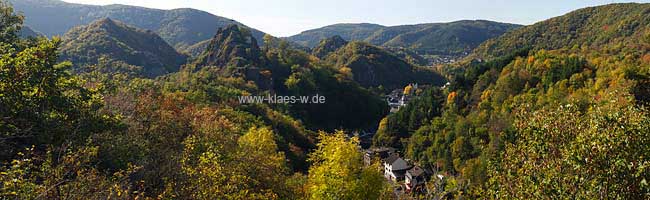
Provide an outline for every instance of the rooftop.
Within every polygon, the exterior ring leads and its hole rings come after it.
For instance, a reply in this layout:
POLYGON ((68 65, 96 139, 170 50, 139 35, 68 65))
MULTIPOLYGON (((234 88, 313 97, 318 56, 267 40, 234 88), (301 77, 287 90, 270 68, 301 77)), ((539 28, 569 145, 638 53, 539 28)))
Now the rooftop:
POLYGON ((394 163, 396 160, 400 159, 400 157, 398 153, 394 153, 392 154, 388 157, 384 159, 384 162, 390 164, 394 163))
POLYGON ((418 166, 414 166, 413 168, 408 170, 407 173, 411 174, 411 176, 420 176, 424 174, 424 170, 418 166))

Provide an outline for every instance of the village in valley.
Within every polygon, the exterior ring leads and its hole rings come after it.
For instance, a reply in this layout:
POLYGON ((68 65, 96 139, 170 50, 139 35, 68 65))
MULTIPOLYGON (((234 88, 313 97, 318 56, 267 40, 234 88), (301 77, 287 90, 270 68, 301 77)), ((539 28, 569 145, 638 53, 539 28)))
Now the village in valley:
POLYGON ((417 83, 413 83, 408 85, 403 89, 396 89, 392 91, 386 95, 386 100, 390 108, 390 113, 394 113, 398 111, 402 107, 406 106, 410 100, 416 97, 424 90, 430 86, 426 86, 420 87, 417 83))
MULTIPOLYGON (((444 185, 445 175, 440 173, 432 166, 420 166, 417 162, 403 158, 395 148, 391 147, 370 147, 370 140, 374 134, 373 132, 365 132, 361 133, 356 133, 353 135, 361 139, 362 148, 369 147, 363 150, 363 156, 365 167, 377 167, 388 181, 393 185, 393 190, 396 196, 401 197, 407 196, 416 197, 424 196, 429 197, 433 194, 440 194, 434 191, 429 191, 431 184, 438 190, 440 185, 444 185)), ((385 96, 387 102, 390 107, 390 113, 395 113, 401 108, 405 106, 412 100, 418 97, 422 91, 432 86, 426 85, 420 85, 416 83, 412 83, 401 89, 396 89, 392 91, 385 96)), ((441 87, 444 88, 450 84, 448 83, 441 87)))
POLYGON ((407 159, 402 158, 395 148, 389 147, 377 147, 375 148, 371 148, 364 151, 364 163, 366 167, 372 167, 377 166, 384 176, 393 186, 395 195, 399 197, 407 196, 416 197, 426 196, 427 198, 434 194, 438 193, 434 191, 428 191, 431 189, 427 185, 433 184, 435 189, 440 189, 439 186, 444 185, 445 176, 424 166, 421 166, 407 159))

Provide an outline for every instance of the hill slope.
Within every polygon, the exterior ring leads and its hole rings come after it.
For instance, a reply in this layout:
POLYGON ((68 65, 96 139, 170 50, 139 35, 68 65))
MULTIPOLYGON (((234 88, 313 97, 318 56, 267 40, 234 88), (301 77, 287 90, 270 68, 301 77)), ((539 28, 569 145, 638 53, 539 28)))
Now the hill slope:
POLYGON ((487 41, 475 50, 474 55, 480 57, 492 58, 505 55, 515 49, 527 48, 540 49, 580 48, 597 49, 604 45, 622 42, 623 45, 631 45, 631 42, 636 42, 648 33, 650 25, 650 15, 646 14, 650 11, 650 4, 641 4, 631 3, 629 4, 618 4, 580 9, 559 17, 557 17, 515 30, 500 37, 487 41))
POLYGON ((364 40, 370 36, 375 32, 386 27, 381 25, 375 24, 363 23, 358 24, 337 24, 331 25, 316 29, 308 30, 296 35, 286 38, 287 40, 312 48, 318 45, 321 40, 329 38, 337 35, 348 41, 357 40, 364 40))
POLYGON ((210 43, 211 40, 209 39, 194 44, 189 46, 183 47, 179 49, 179 52, 186 54, 194 58, 202 54, 207 48, 210 43))
POLYGON ((400 34, 382 44, 385 46, 396 47, 407 47, 426 54, 457 54, 470 51, 486 40, 499 36, 511 30, 519 27, 519 25, 507 24, 481 20, 473 21, 466 20, 448 23, 436 23, 425 26, 425 28, 400 34))
POLYGON ((259 66, 261 62, 261 53, 256 41, 252 36, 248 29, 234 25, 230 25, 223 28, 219 28, 216 35, 210 41, 205 52, 202 53, 198 58, 196 63, 199 66, 236 67, 259 66))
POLYGON ((500 35, 510 30, 520 27, 519 25, 510 24, 479 20, 475 21, 466 20, 447 23, 437 23, 410 25, 392 26, 388 27, 374 24, 337 24, 307 31, 287 38, 288 40, 311 47, 318 45, 321 40, 331 37, 335 35, 340 35, 344 40, 353 41, 365 41, 374 45, 396 47, 402 47, 411 48, 417 51, 428 54, 455 54, 470 51, 482 42, 486 40, 500 35))
POLYGON ((322 40, 319 45, 315 47, 312 51, 312 55, 313 55, 319 58, 323 58, 330 54, 331 53, 346 45, 347 45, 348 42, 341 38, 341 37, 337 35, 332 37, 322 40))
POLYGON ((350 42, 345 46, 332 53, 327 56, 326 61, 340 68, 346 67, 350 69, 354 80, 364 87, 375 87, 382 86, 388 89, 400 88, 405 86, 410 83, 434 84, 439 85, 444 84, 444 78, 438 74, 428 69, 414 66, 387 51, 375 46, 362 42, 350 42))
POLYGON ((144 30, 129 26, 123 23, 106 18, 92 23, 90 25, 78 27, 73 29, 64 36, 64 42, 61 47, 61 59, 66 60, 71 60, 76 66, 80 66, 99 63, 101 59, 106 58, 115 61, 122 61, 128 64, 143 67, 143 75, 151 77, 162 75, 166 73, 177 71, 182 64, 186 62, 186 56, 179 54, 161 38, 152 31, 144 30))
POLYGON ((27 26, 23 26, 21 30, 20 30, 18 34, 21 38, 36 37, 42 36, 43 35, 39 33, 27 26))
MULTIPOLYGON (((122 5, 112 5, 102 6, 75 4, 65 2, 57 0, 10 0, 16 11, 23 12, 26 18, 24 23, 48 36, 62 35, 72 28, 81 25, 85 25, 97 20, 108 17, 142 29, 153 30, 170 44, 176 48, 187 46, 208 39, 215 34, 217 28, 231 24, 244 25, 236 21, 226 18, 213 15, 203 11, 192 9, 182 9, 164 10, 122 5)), ((264 34, 258 30, 252 29, 253 35, 261 41, 264 34)))
POLYGON ((484 199, 488 196, 472 196, 466 190, 485 190, 477 193, 508 199, 529 199, 541 196, 554 199, 577 198, 648 199, 647 178, 650 172, 643 164, 624 165, 616 163, 646 163, 650 154, 648 112, 643 107, 650 103, 650 4, 633 4, 614 4, 582 9, 519 29, 482 44, 466 61, 445 69, 451 85, 442 89, 434 88, 426 98, 416 99, 381 123, 374 139, 375 145, 403 146, 406 157, 424 163, 439 166, 442 171, 455 175, 457 180, 468 180, 470 189, 454 188, 448 193, 455 198, 484 199), (612 179, 612 174, 625 179, 612 179))

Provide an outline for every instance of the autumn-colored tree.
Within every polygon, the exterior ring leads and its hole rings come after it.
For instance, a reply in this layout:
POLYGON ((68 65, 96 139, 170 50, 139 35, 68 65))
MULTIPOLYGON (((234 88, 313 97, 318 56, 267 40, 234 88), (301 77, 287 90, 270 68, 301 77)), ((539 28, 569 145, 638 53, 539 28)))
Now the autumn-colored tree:
POLYGON ((321 131, 319 139, 318 149, 309 156, 313 164, 309 171, 307 189, 309 199, 378 199, 384 190, 385 185, 385 181, 379 172, 374 168, 364 168, 358 138, 347 139, 343 132, 339 131, 330 135, 321 131))
POLYGON ((405 87, 404 87, 403 91, 403 95, 406 95, 407 96, 412 94, 413 86, 410 84, 408 85, 405 87))
POLYGON ((526 112, 527 108, 523 108, 517 118, 516 125, 520 138, 518 142, 507 146, 505 151, 499 158, 501 162, 489 167, 489 187, 488 193, 491 198, 520 199, 543 198, 626 199, 646 199, 650 197, 650 185, 648 185, 650 148, 647 143, 647 138, 650 138, 650 119, 645 111, 618 101, 610 104, 595 105, 585 112, 581 112, 575 104, 560 105, 555 109, 546 109, 532 113, 526 112))
POLYGON ((292 188, 287 187, 287 181, 289 177, 289 173, 283 153, 279 152, 275 140, 275 134, 267 128, 251 128, 242 136, 235 140, 237 136, 233 129, 223 126, 221 131, 206 135, 196 135, 189 138, 185 141, 186 146, 182 162, 183 178, 175 182, 169 182, 163 197, 185 197, 195 199, 283 199, 293 196, 292 188), (213 137, 222 135, 221 139, 213 137))
POLYGON ((650 53, 648 53, 644 55, 641 60, 646 64, 649 64, 650 66, 650 53))
POLYGON ((447 104, 454 104, 456 100, 457 94, 457 92, 453 91, 455 92, 450 92, 447 97, 447 104))
POLYGON ((39 156, 34 148, 28 148, 18 154, 18 158, 13 160, 10 165, 1 168, 0 185, 0 198, 7 199, 134 199, 141 198, 145 193, 136 191, 134 186, 129 182, 129 178, 138 168, 132 165, 128 170, 121 170, 111 174, 107 174, 101 171, 97 165, 99 160, 97 147, 87 146, 78 150, 64 149, 49 149, 44 157, 39 156), (56 151, 66 152, 59 156, 56 151))
POLYGON ((346 66, 339 68, 339 72, 342 76, 344 78, 348 80, 353 80, 354 76, 351 69, 348 67, 344 67, 346 66))

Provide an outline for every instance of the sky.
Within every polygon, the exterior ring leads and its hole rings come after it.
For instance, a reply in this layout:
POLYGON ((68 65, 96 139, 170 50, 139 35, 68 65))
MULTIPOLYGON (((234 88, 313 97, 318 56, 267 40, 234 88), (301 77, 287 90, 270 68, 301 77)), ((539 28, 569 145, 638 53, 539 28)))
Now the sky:
MULTIPOLYGON (((298 0, 63 0, 67 2, 98 5, 118 4, 131 5, 162 9, 185 8, 193 8, 206 11, 219 16, 230 18, 257 29, 275 36, 289 36, 297 34, 303 31, 337 23, 373 23, 390 26, 395 25, 440 22, 447 22, 466 19, 470 20, 481 19, 528 25, 553 17, 562 15, 573 10, 585 7, 613 3, 633 1, 603 0, 460 0, 333 0, 320 0, 316 1, 298 0)), ((637 0, 636 2, 650 2, 650 0, 637 0)))

